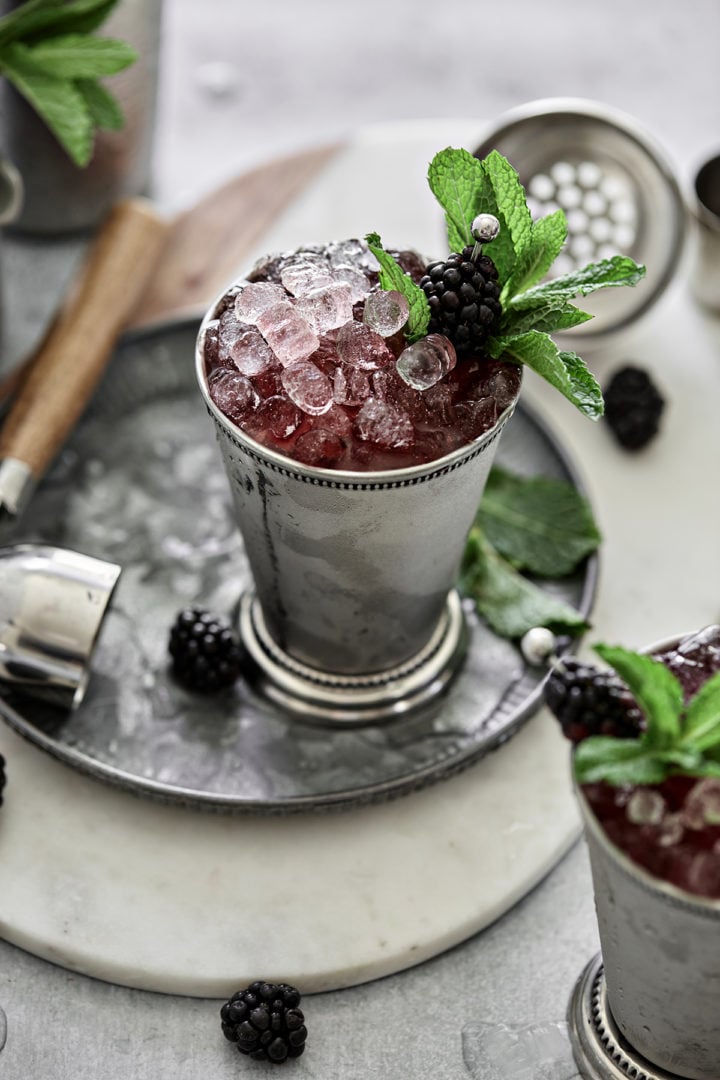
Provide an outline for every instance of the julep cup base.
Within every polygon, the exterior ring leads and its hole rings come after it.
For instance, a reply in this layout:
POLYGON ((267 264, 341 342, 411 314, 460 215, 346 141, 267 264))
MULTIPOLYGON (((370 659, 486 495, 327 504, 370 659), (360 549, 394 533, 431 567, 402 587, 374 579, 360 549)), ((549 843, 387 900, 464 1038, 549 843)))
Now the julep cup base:
POLYGON ((459 594, 453 589, 448 595, 444 611, 428 643, 408 660, 389 669, 368 674, 344 675, 323 671, 299 662, 277 644, 267 629, 260 604, 253 590, 243 593, 239 609, 239 632, 249 660, 249 678, 257 691, 287 713, 307 722, 323 726, 346 727, 388 721, 429 706, 444 694, 461 666, 467 649, 468 632, 459 594))

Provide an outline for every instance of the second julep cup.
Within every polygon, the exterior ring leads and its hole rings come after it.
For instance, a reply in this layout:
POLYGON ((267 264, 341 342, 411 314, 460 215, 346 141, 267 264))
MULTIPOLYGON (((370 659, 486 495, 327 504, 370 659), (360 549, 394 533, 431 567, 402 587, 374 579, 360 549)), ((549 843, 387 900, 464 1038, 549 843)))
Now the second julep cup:
POLYGON ((260 689, 287 709, 311 719, 337 723, 354 723, 388 718, 424 704, 443 691, 462 661, 466 635, 461 605, 454 586, 465 544, 495 455, 498 439, 517 402, 506 408, 492 428, 475 441, 425 465, 378 472, 349 472, 306 466, 261 445, 224 416, 208 394, 203 352, 204 329, 216 312, 213 307, 200 328, 196 358, 198 380, 208 410, 213 420, 256 589, 241 600, 240 629, 245 647, 253 660, 260 689))

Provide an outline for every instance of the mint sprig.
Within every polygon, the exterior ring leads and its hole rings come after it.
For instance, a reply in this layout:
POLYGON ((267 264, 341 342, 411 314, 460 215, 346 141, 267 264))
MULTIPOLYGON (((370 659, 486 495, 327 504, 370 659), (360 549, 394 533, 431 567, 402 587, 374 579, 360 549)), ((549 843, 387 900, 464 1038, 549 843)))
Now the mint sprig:
POLYGON ((406 298, 409 305, 409 317, 405 329, 405 337, 411 343, 426 335, 430 319, 430 309, 425 294, 408 274, 404 272, 392 255, 384 250, 380 236, 376 233, 370 233, 365 238, 369 248, 380 264, 380 285, 384 290, 401 292, 406 298))
POLYGON ((491 472, 464 553, 459 584, 462 592, 474 601, 477 611, 498 635, 516 640, 534 626, 543 625, 561 633, 577 634, 588 625, 580 613, 525 576, 525 572, 541 577, 558 579, 571 574, 585 557, 597 548, 601 538, 588 504, 572 485, 564 481, 542 477, 521 477, 496 466, 491 472))
POLYGON ((123 70, 136 60, 136 52, 123 41, 93 36, 93 32, 102 24, 117 4, 117 0, 29 0, 24 4, 0 19, 0 72, 30 104, 49 127, 76 165, 84 167, 91 158, 95 131, 99 128, 115 130, 122 126, 123 116, 117 101, 99 80, 123 70))
POLYGON ((622 678, 646 716, 647 729, 635 739, 620 739, 609 736, 593 736, 578 743, 574 753, 574 771, 580 784, 602 781, 615 785, 660 783, 669 776, 677 774, 720 777, 720 671, 710 678, 688 704, 684 706, 682 685, 665 665, 649 656, 618 647, 598 645, 595 650, 622 678))

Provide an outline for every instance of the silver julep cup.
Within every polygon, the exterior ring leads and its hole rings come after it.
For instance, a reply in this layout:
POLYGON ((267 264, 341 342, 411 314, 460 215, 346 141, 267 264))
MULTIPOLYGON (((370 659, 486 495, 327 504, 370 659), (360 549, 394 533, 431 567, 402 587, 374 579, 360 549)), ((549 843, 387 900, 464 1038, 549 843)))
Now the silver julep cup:
POLYGON ((516 403, 507 408, 492 429, 476 441, 426 465, 380 472, 349 472, 309 467, 264 447, 228 420, 211 401, 206 384, 202 343, 207 322, 214 317, 214 306, 201 326, 196 356, 197 376, 207 409, 213 420, 255 586, 254 594, 244 594, 240 607, 240 633, 254 665, 258 688, 287 710, 308 719, 336 724, 366 722, 389 718, 429 702, 445 689, 465 654, 466 632, 460 600, 453 588, 463 551, 495 454, 499 436, 516 403))
MULTIPOLYGON (((84 169, 76 166, 43 121, 7 80, 0 80, 0 140, 4 152, 19 170, 25 187, 24 205, 13 227, 26 233, 57 234, 91 229, 101 221, 120 198, 147 193, 150 183, 157 94, 163 0, 120 0, 118 6, 97 31, 98 36, 124 40, 136 50, 138 58, 134 64, 107 80, 107 87, 117 99, 123 111, 124 123, 120 131, 97 131, 91 160, 84 169)), ((0 0, 0 16, 16 8, 21 0, 0 0)))
POLYGON ((699 1080, 717 1080, 720 1075, 720 902, 694 896, 647 873, 610 842, 581 792, 578 793, 589 849, 608 1003, 613 1019, 622 1037, 647 1061, 674 1076, 699 1080))
POLYGON ((692 204, 695 221, 695 258, 691 276, 691 285, 696 299, 711 311, 720 312, 720 154, 705 162, 696 174, 694 185, 694 199, 692 204))

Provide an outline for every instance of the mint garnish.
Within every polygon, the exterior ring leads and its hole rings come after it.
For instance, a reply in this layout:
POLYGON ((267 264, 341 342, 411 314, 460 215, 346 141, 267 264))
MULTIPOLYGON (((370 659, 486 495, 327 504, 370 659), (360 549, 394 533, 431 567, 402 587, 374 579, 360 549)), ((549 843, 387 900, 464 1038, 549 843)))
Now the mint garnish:
POLYGON ((604 780, 613 785, 659 783, 673 774, 720 777, 720 671, 712 676, 685 707, 681 683, 665 665, 649 656, 621 648, 599 645, 595 651, 613 667, 629 688, 646 717, 647 729, 635 739, 620 739, 609 736, 592 736, 577 745, 574 755, 575 776, 580 784, 604 780))
MULTIPOLYGON (((451 250, 460 252, 473 242, 471 226, 477 214, 490 213, 500 221, 500 235, 482 246, 497 267, 503 313, 497 333, 489 338, 485 346, 490 356, 529 365, 593 421, 604 413, 600 386, 578 355, 560 350, 547 335, 579 325, 593 317, 571 304, 570 300, 602 288, 635 285, 645 275, 645 268, 628 257, 615 256, 538 285, 550 269, 567 237, 567 221, 561 209, 533 222, 517 172, 503 156, 494 150, 481 162, 465 149, 447 148, 437 153, 428 167, 429 186, 445 212, 448 240, 451 250)), ((382 262, 381 287, 397 289, 397 280, 387 262, 382 262)), ((419 320, 414 321, 413 341, 422 335, 419 320)), ((417 311, 423 307, 417 298, 417 311)))
POLYGON ((488 353, 495 358, 505 358, 533 369, 589 418, 595 420, 604 414, 604 405, 601 388, 580 357, 576 353, 563 352, 547 334, 534 329, 517 336, 512 335, 489 339, 487 345, 488 353))
POLYGON ((557 632, 576 634, 588 627, 580 613, 537 586, 521 574, 495 550, 483 534, 479 526, 475 525, 471 528, 467 541, 462 565, 459 585, 462 592, 473 600, 479 613, 499 636, 512 639, 519 639, 530 629, 537 626, 545 626, 557 632))
POLYGON ((376 233, 370 233, 365 238, 369 248, 380 264, 380 285, 384 290, 401 292, 408 301, 410 311, 404 334, 411 344, 426 335, 430 318, 430 309, 424 292, 402 269, 392 255, 384 250, 380 236, 376 233))
POLYGON ((525 479, 496 466, 490 473, 476 519, 485 537, 513 567, 547 578, 560 578, 572 573, 581 561, 598 547, 601 537, 587 501, 571 484, 557 479, 539 476, 525 479))
POLYGON ((30 104, 53 132, 73 161, 81 167, 87 164, 92 153, 93 139, 96 128, 118 129, 122 124, 122 114, 114 97, 98 80, 121 71, 135 61, 137 55, 130 46, 114 39, 95 37, 92 33, 108 16, 119 0, 72 0, 68 4, 57 0, 31 0, 0 19, 0 72, 30 104))

